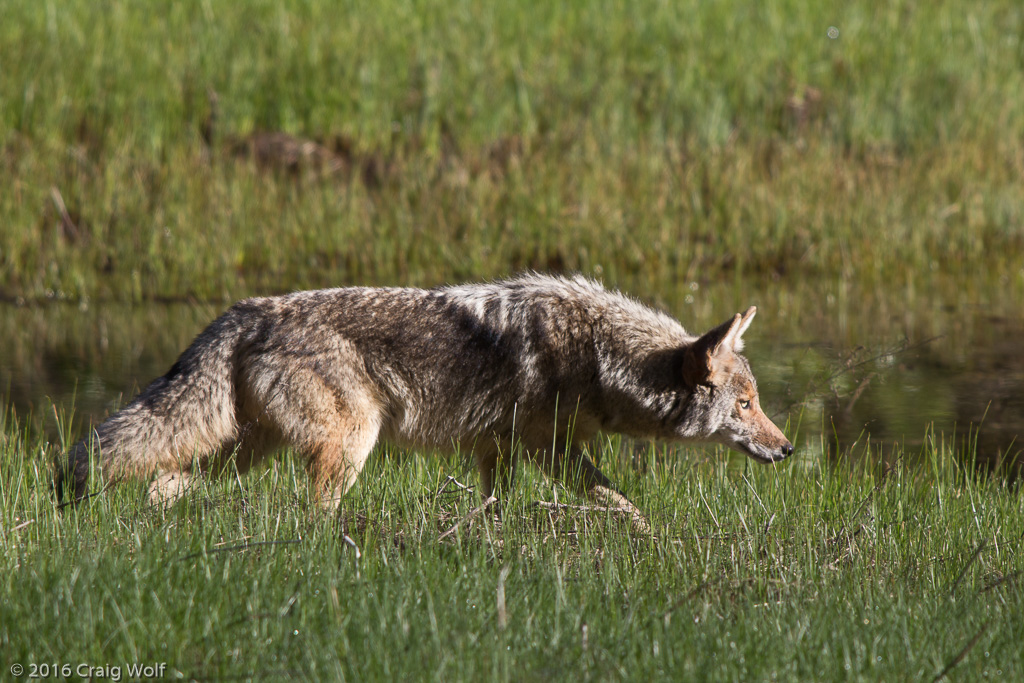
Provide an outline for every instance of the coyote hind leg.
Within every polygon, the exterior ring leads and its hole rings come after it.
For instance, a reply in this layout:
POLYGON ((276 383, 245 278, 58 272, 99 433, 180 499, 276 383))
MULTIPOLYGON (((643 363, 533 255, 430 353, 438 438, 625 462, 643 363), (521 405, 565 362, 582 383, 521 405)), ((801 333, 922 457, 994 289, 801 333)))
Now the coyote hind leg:
POLYGON ((148 498, 151 505, 168 507, 180 499, 190 486, 191 476, 186 470, 160 470, 149 486, 148 498))
POLYGON ((318 502, 324 510, 332 511, 337 508, 343 496, 355 482, 377 439, 379 427, 367 424, 346 430, 340 439, 335 435, 317 442, 307 451, 308 467, 316 489, 318 502))
POLYGON ((342 496, 354 483, 378 437, 382 423, 381 407, 357 380, 346 382, 344 389, 329 386, 321 374, 309 367, 289 373, 270 386, 263 414, 277 429, 286 444, 293 446, 306 460, 320 506, 326 510, 336 510, 342 496))

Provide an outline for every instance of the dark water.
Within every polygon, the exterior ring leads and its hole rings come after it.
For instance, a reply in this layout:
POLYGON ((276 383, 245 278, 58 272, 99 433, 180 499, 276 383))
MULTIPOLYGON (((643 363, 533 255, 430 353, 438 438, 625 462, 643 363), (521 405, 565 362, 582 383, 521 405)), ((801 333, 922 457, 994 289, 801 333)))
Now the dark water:
MULTIPOLYGON (((766 290, 744 297, 733 289, 704 288, 684 283, 667 297, 648 297, 680 319, 693 332, 718 323, 753 300, 760 312, 747 336, 747 352, 758 378, 766 411, 783 426, 803 454, 873 453, 882 458, 894 457, 895 448, 912 456, 932 442, 975 453, 981 465, 1016 470, 1006 464, 1020 454, 1024 429, 1024 354, 1021 342, 1024 324, 1012 309, 938 302, 909 314, 900 300, 877 300, 866 306, 846 306, 825 288, 808 291, 766 290)), ((99 420, 154 378, 164 374, 192 338, 225 307, 225 303, 123 305, 52 303, 30 305, 0 304, 0 329, 6 348, 0 356, 0 392, 19 417, 40 425, 56 440, 57 416, 73 415, 72 436, 80 434, 88 422, 99 420)))

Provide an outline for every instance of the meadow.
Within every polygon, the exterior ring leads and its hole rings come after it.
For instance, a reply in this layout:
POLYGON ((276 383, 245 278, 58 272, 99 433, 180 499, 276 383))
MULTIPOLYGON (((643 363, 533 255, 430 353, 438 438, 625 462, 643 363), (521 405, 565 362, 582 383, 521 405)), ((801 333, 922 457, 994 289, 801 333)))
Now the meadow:
POLYGON ((386 452, 374 459, 335 519, 311 507, 303 468, 287 457, 258 477, 206 481, 183 503, 166 511, 144 506, 143 486, 115 487, 81 508, 57 514, 46 494, 48 472, 35 456, 47 446, 22 433, 4 446, 3 519, 2 630, 5 664, 168 665, 169 676, 203 680, 231 678, 494 680, 634 679, 847 680, 933 679, 956 668, 956 680, 1013 680, 1022 669, 1021 504, 1017 488, 964 466, 937 440, 924 464, 873 470, 861 465, 800 462, 766 469, 681 450, 638 449, 630 457, 617 440, 601 444, 598 457, 652 519, 654 538, 632 538, 627 523, 613 514, 587 509, 533 472, 526 473, 500 520, 474 510, 480 503, 465 461, 386 452))
POLYGON ((595 3, 381 1, 372 6, 309 0, 153 4, 11 1, 0 19, 0 337, 0 671, 47 664, 104 666, 167 662, 167 676, 188 678, 483 679, 1020 679, 1024 509, 1014 468, 1024 375, 1016 340, 1024 329, 1024 9, 1014 2, 718 3, 603 0, 595 3), (760 308, 748 345, 769 411, 800 449, 790 462, 764 469, 722 451, 604 439, 592 447, 605 469, 652 518, 654 538, 635 538, 614 514, 591 510, 534 472, 526 472, 500 521, 482 511, 466 457, 379 450, 335 519, 312 510, 303 473, 289 454, 254 477, 203 481, 194 496, 167 511, 144 506, 141 486, 115 486, 76 509, 56 510, 47 484, 50 457, 149 379, 163 373, 190 338, 231 301, 250 295, 345 284, 432 285, 508 275, 525 269, 585 273, 663 308, 697 331, 755 302, 760 308), (893 439, 871 441, 884 421, 893 439))

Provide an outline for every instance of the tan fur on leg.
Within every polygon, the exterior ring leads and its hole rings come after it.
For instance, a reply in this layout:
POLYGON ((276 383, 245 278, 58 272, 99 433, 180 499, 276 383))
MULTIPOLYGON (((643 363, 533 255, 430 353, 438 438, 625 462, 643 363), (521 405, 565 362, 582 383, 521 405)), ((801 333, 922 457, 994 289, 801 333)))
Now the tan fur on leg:
POLYGON ((150 485, 148 497, 151 505, 169 507, 183 495, 190 486, 191 477, 187 472, 179 471, 160 471, 150 485))
POLYGON ((315 488, 318 503, 325 510, 336 510, 342 496, 354 483, 379 435, 382 421, 380 405, 366 388, 367 382, 354 370, 340 367, 333 369, 337 380, 331 385, 313 368, 299 368, 284 376, 275 376, 256 383, 253 393, 267 405, 260 419, 268 422, 287 444, 292 446, 304 456, 315 488))

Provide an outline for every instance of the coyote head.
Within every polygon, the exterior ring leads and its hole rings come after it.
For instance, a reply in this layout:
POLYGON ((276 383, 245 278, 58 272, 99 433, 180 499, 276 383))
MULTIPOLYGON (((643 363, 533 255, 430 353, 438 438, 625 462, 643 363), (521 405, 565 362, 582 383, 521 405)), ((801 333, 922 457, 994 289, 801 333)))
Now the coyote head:
POLYGON ((743 349, 742 336, 753 320, 757 309, 751 306, 743 315, 736 314, 733 318, 703 335, 687 348, 683 358, 683 378, 686 385, 692 389, 694 403, 691 414, 700 424, 701 437, 711 441, 721 443, 765 463, 782 460, 793 453, 794 447, 781 431, 764 413, 759 404, 757 386, 748 361, 738 353, 743 349))

